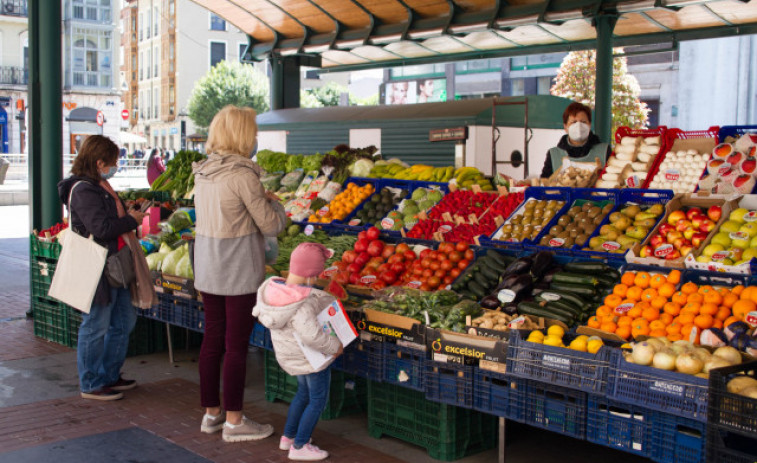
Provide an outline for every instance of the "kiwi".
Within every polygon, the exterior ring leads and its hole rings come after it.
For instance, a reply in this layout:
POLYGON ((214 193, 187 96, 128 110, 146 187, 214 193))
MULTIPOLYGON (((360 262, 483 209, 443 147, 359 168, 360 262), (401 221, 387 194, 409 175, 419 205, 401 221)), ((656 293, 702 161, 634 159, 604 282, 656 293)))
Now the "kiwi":
POLYGON ((582 205, 581 208, 582 212, 587 212, 593 207, 593 203, 592 203, 588 201, 582 205))
POLYGON ((613 203, 608 203, 602 208, 602 212, 603 214, 607 214, 613 209, 614 205, 613 203))
POLYGON ((571 217, 567 215, 564 215, 559 218, 557 224, 563 227, 572 222, 571 217))
POLYGON ((525 203, 524 208, 527 211, 532 210, 536 207, 536 203, 539 201, 529 201, 525 203))
POLYGON ((581 247, 583 247, 588 240, 590 235, 586 234, 581 234, 575 237, 575 244, 581 247))
POLYGON ((566 231, 564 231, 558 234, 557 235, 558 238, 566 239, 570 237, 570 232, 566 231))
POLYGON ((548 246, 549 244, 549 242, 552 238, 552 236, 548 234, 547 234, 539 241, 539 245, 544 246, 548 246))
POLYGON ((588 217, 593 218, 600 216, 602 212, 602 210, 598 207, 591 207, 587 212, 588 217))
POLYGON ((569 216, 574 217, 578 214, 582 212, 582 210, 580 206, 574 206, 569 209, 567 213, 569 216))
POLYGON ((519 215, 517 215, 511 218, 510 223, 514 225, 519 224, 521 223, 523 219, 523 215, 521 214, 519 215))
POLYGON ((583 231, 576 228, 569 230, 570 236, 570 237, 574 238, 574 239, 582 233, 583 231))
POLYGON ((575 240, 574 238, 569 236, 570 237, 566 237, 564 243, 562 247, 568 248, 573 246, 575 244, 575 240))
POLYGON ((553 235, 558 235, 564 231, 566 229, 562 226, 560 225, 556 225, 552 227, 551 226, 549 233, 553 235))
POLYGON ((544 213, 544 209, 538 208, 536 209, 534 209, 533 216, 535 218, 539 218, 543 217, 544 213))

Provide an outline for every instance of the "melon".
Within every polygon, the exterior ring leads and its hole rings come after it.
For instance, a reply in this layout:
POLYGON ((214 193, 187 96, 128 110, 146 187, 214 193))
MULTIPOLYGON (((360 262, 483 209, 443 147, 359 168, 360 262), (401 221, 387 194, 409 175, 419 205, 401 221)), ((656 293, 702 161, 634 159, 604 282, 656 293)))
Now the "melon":
POLYGON ((331 280, 329 284, 326 286, 325 291, 340 300, 344 301, 348 299, 348 293, 340 284, 333 280, 331 280))

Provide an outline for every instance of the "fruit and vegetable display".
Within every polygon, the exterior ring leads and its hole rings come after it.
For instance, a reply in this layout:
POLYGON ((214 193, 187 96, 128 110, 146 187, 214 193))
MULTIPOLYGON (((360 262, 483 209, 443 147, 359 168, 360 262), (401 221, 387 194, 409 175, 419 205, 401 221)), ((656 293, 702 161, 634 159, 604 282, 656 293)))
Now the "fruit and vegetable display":
POLYGON ((598 167, 588 163, 574 163, 568 167, 563 167, 557 172, 546 182, 545 186, 561 187, 580 188, 590 187, 594 182, 596 172, 598 167))
MULTIPOLYGON (((499 311, 484 309, 482 315, 476 318, 472 319, 471 324, 472 328, 477 328, 489 330, 506 332, 514 328, 521 330, 536 330, 540 326, 530 317, 523 317, 516 314, 509 314, 499 311)), ((470 334, 477 334, 478 330, 471 330, 470 334)))
POLYGON ((387 215, 393 209, 408 195, 408 191, 403 189, 398 188, 384 187, 379 191, 368 199, 354 217, 359 220, 361 225, 372 224, 379 224, 387 215))
POLYGON ((427 292, 406 288, 388 288, 377 292, 374 299, 363 306, 365 308, 412 318, 423 323, 428 323, 429 328, 442 329, 457 332, 465 332, 466 317, 477 317, 482 311, 481 307, 474 302, 467 300, 462 300, 455 292, 442 290, 433 292, 427 292))
MULTIPOLYGON (((743 360, 740 352, 735 348, 728 346, 719 347, 713 350, 703 347, 698 347, 692 342, 685 340, 671 341, 665 337, 650 337, 644 341, 633 343, 630 350, 623 352, 624 360, 629 363, 656 368, 662 370, 672 371, 707 378, 711 370, 741 364, 743 360)), ((742 380, 734 384, 734 390, 740 383, 753 384, 742 380)))
POLYGON ((39 240, 46 241, 54 241, 58 240, 58 235, 62 232, 68 228, 68 224, 64 222, 60 222, 46 229, 44 229, 38 232, 34 231, 34 235, 35 234, 39 240))
POLYGON ((629 204, 617 211, 613 212, 609 215, 609 223, 602 225, 598 235, 589 240, 588 249, 598 252, 623 253, 635 245, 644 241, 664 213, 664 206, 660 204, 642 206, 635 204, 629 204))
POLYGON ((458 190, 448 194, 429 212, 428 217, 435 220, 441 220, 448 216, 452 221, 459 219, 467 222, 472 215, 478 218, 486 211, 497 198, 496 193, 475 193, 471 191, 463 190, 458 190))
POLYGON ((539 241, 539 245, 557 248, 571 248, 575 245, 583 248, 589 242, 589 238, 600 224, 615 206, 612 202, 606 201, 576 200, 566 212, 557 219, 557 223, 551 227, 539 241))
MULTIPOLYGON (((673 211, 666 217, 665 222, 660 224, 656 231, 640 250, 640 256, 644 258, 649 257, 660 260, 670 260, 685 257, 703 245, 709 235, 715 228, 722 215, 722 207, 718 205, 713 205, 705 210, 699 207, 689 206, 673 211)), ((703 249, 703 254, 708 257, 718 251, 723 251, 717 246, 703 249)), ((757 233, 757 225, 754 229, 757 233)))
POLYGON ((729 215, 728 220, 724 221, 716 230, 709 242, 705 242, 702 254, 696 257, 696 262, 706 264, 714 262, 724 265, 740 265, 748 262, 757 256, 757 211, 740 207, 733 210, 729 215))
POLYGON ((443 167, 435 167, 427 165, 417 165, 409 166, 405 164, 390 161, 386 163, 376 163, 368 176, 372 178, 386 178, 402 180, 413 180, 433 182, 453 182, 458 188, 469 189, 474 185, 478 185, 483 191, 491 191, 495 189, 492 184, 476 167, 465 167, 455 168, 451 166, 443 167))
POLYGON ((275 263, 270 266, 279 273, 289 269, 289 260, 292 252, 300 243, 309 242, 319 243, 334 251, 334 255, 330 259, 326 261, 326 266, 330 266, 339 259, 344 252, 353 248, 357 240, 357 236, 346 234, 330 235, 320 230, 315 230, 309 235, 304 234, 301 226, 290 222, 286 228, 278 237, 278 255, 275 263))
POLYGON ((530 333, 525 341, 549 346, 566 348, 580 352, 587 352, 591 354, 595 354, 599 352, 600 348, 605 345, 603 340, 597 336, 577 335, 567 334, 561 326, 557 325, 552 325, 546 330, 546 334, 539 330, 535 330, 530 333))
POLYGON ((308 217, 308 222, 325 223, 330 223, 335 220, 343 220, 361 204, 365 200, 373 194, 375 190, 373 184, 369 183, 359 186, 351 181, 342 192, 336 195, 330 203, 308 217))
POLYGON ((517 210, 504 224, 493 237, 494 240, 503 241, 521 242, 527 239, 533 240, 538 236, 541 231, 563 207, 566 201, 554 200, 537 200, 530 197, 526 202, 519 206, 517 210))
POLYGON ((728 393, 735 394, 752 399, 757 399, 757 379, 746 374, 736 374, 729 379, 726 386, 728 393))
POLYGON ((699 189, 717 194, 750 193, 754 188, 757 175, 757 144, 747 135, 731 143, 722 143, 713 148, 712 158, 707 165, 707 175, 699 181, 699 189))
POLYGON ((650 183, 650 188, 657 189, 664 189, 673 190, 675 194, 684 193, 693 193, 697 188, 698 183, 704 171, 708 169, 709 153, 701 153, 693 148, 688 150, 679 150, 676 152, 668 152, 659 166, 659 170, 650 183))
POLYGON ((615 155, 609 158, 603 174, 594 186, 598 188, 612 188, 623 187, 640 188, 645 181, 654 162, 660 151, 661 136, 655 136, 627 136, 620 139, 614 150, 615 155))
POLYGON ((153 191, 162 191, 169 192, 173 198, 189 198, 193 196, 192 192, 194 188, 194 175, 192 171, 192 164, 204 160, 207 156, 195 151, 180 150, 173 158, 166 163, 166 170, 158 177, 155 180, 149 188, 153 191))
POLYGON ((412 229, 418 221, 421 213, 426 213, 439 203, 445 195, 439 188, 429 188, 419 187, 414 190, 409 198, 403 200, 395 210, 393 210, 386 215, 385 219, 391 219, 386 221, 382 220, 382 228, 394 231, 398 231, 404 228, 408 229, 412 229))

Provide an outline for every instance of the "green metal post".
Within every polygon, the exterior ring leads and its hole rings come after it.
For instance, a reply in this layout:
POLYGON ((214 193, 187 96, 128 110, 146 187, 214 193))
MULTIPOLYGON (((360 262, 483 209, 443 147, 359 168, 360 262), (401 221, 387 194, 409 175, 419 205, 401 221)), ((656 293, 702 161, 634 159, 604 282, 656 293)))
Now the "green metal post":
POLYGON ((62 18, 61 1, 29 0, 29 36, 31 60, 29 86, 30 101, 29 110, 30 132, 29 167, 31 216, 33 229, 44 229, 61 221, 62 210, 57 190, 57 184, 62 176, 62 87, 61 30, 62 18))
POLYGON ((270 59, 272 69, 271 82, 271 107, 273 110, 289 108, 298 108, 300 104, 300 88, 299 63, 296 57, 287 57, 275 56, 270 59))
POLYGON ((617 15, 607 14, 596 15, 594 24, 597 36, 597 47, 595 97, 595 131, 603 143, 610 143, 612 135, 612 94, 613 72, 613 32, 617 19, 617 15))

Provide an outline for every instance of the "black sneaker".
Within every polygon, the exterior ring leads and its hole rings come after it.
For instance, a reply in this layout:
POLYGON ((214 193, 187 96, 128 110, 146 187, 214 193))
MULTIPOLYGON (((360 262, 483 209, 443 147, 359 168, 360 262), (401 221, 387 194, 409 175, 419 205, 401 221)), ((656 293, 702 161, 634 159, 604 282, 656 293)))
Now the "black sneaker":
POLYGON ((125 391, 133 389, 137 386, 136 380, 131 380, 123 379, 120 375, 118 381, 106 387, 114 391, 125 391))
POLYGON ((123 393, 116 391, 106 387, 101 388, 101 389, 90 392, 81 392, 81 397, 85 399, 97 400, 104 401, 111 401, 118 400, 123 398, 123 393))

